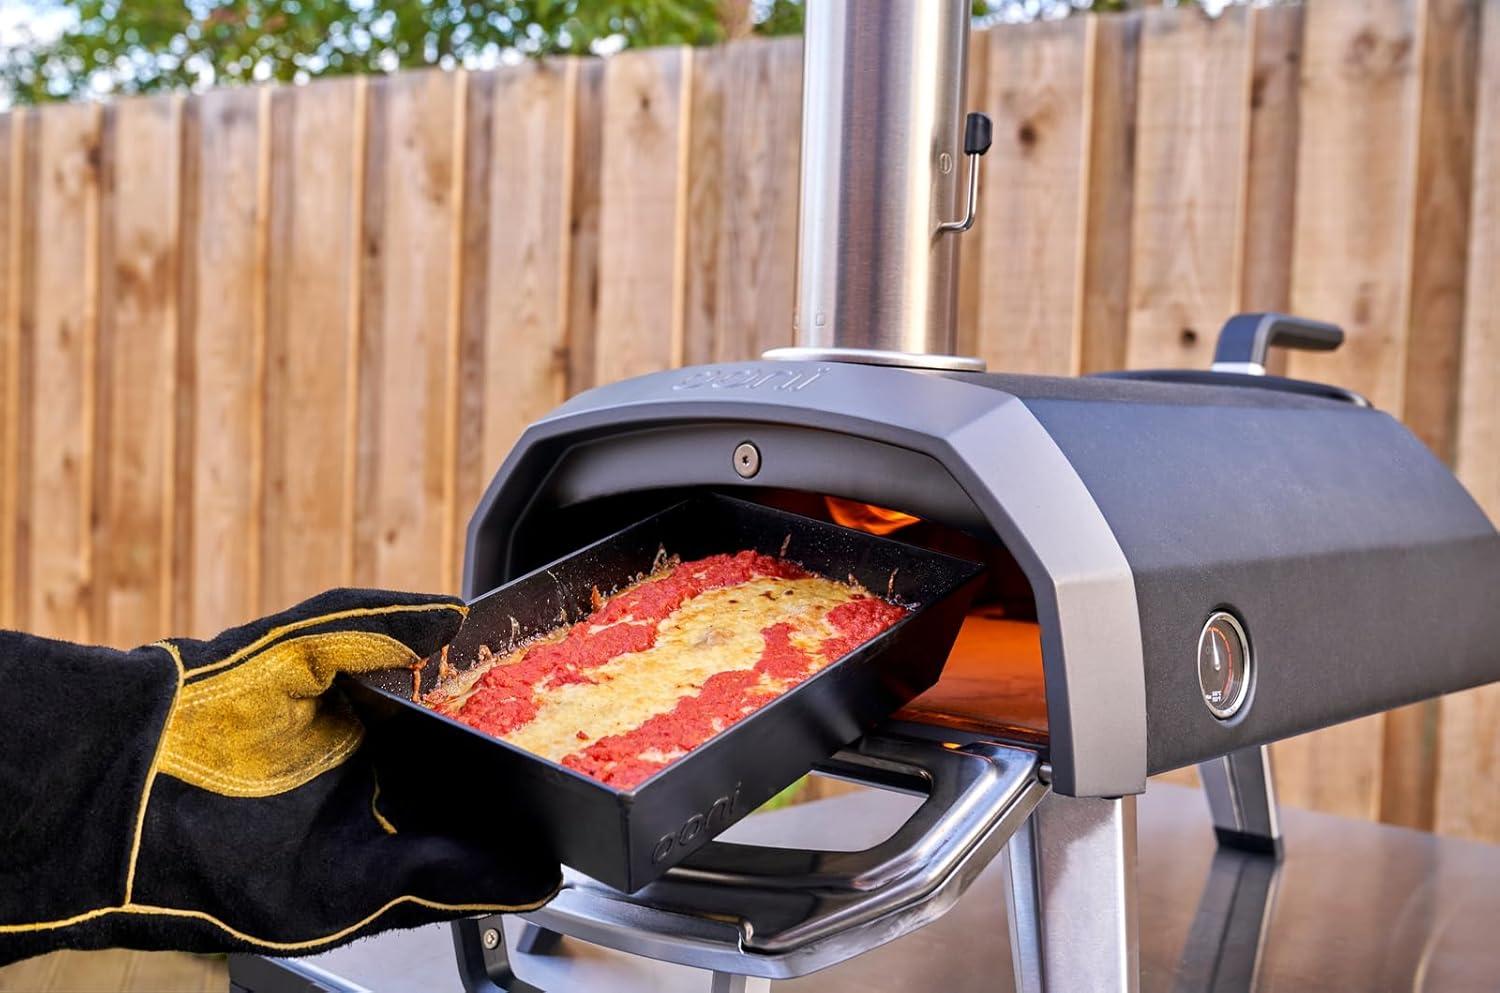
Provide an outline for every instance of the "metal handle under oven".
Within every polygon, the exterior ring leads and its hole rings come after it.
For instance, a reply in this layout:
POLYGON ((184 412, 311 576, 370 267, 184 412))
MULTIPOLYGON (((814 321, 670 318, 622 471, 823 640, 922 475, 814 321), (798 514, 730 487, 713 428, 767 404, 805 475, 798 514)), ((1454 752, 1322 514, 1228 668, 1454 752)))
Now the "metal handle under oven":
POLYGON ((713 842, 683 864, 636 894, 624 894, 569 872, 562 890, 549 904, 525 917, 531 925, 614 949, 719 972, 776 979, 803 975, 839 962, 919 928, 947 911, 1048 792, 1036 752, 986 741, 953 747, 933 742, 882 734, 869 736, 818 768, 839 778, 927 796, 910 818, 886 841, 860 852, 809 851, 713 842))

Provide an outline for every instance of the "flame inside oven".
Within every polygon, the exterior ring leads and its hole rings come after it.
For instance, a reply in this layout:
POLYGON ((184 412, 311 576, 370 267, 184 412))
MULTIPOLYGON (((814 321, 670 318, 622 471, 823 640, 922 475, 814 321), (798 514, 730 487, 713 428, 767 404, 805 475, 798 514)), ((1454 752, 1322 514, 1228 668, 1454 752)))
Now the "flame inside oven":
POLYGON ((830 517, 837 524, 878 536, 889 535, 903 528, 920 522, 920 518, 899 511, 831 496, 825 496, 824 500, 830 517))

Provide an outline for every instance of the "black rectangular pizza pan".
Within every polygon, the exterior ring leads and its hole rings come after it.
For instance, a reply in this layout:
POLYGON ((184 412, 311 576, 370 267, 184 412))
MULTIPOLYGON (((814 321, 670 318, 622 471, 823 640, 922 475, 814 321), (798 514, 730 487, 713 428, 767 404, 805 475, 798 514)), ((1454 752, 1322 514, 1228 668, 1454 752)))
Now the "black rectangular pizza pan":
MULTIPOLYGON (((982 568, 974 563, 813 519, 721 496, 705 495, 689 499, 477 598, 450 650, 449 663, 462 670, 475 663, 482 645, 501 655, 517 644, 590 614, 594 588, 607 595, 650 572, 663 553, 687 560, 746 549, 783 556, 818 574, 841 581, 851 579, 910 608, 908 615, 879 636, 721 733, 627 792, 612 787, 459 723, 412 701, 413 676, 403 669, 346 678, 345 689, 364 719, 383 762, 416 763, 435 804, 459 805, 465 818, 528 822, 536 839, 558 860, 620 891, 638 890, 937 681, 982 568)), ((421 673, 422 693, 437 680, 436 664, 421 673)))

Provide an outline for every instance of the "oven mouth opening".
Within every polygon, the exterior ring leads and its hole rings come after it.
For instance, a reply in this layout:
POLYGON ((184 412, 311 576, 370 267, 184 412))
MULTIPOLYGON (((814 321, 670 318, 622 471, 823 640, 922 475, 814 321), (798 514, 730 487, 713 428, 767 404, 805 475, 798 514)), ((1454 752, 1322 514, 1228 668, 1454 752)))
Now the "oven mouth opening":
MULTIPOLYGON (((1040 628, 1032 586, 1012 554, 994 535, 978 535, 922 517, 919 508, 878 506, 831 493, 743 486, 724 491, 726 495, 876 534, 893 540, 984 563, 985 575, 938 682, 900 712, 897 719, 959 732, 1046 747, 1048 727, 1040 628)), ((531 521, 522 564, 528 567, 551 560, 705 488, 676 487, 657 490, 626 492, 550 510, 531 521)))

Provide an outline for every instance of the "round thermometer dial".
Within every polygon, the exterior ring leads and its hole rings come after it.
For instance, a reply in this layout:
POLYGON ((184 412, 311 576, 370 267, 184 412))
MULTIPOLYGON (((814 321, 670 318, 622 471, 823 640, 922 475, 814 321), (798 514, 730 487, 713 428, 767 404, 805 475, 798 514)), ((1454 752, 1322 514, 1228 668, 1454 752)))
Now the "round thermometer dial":
POLYGON ((1218 719, 1227 719, 1239 711, 1247 696, 1251 675, 1251 653, 1245 630, 1235 617, 1225 611, 1217 611, 1209 617, 1200 635, 1197 661, 1198 677, 1205 705, 1218 719))

